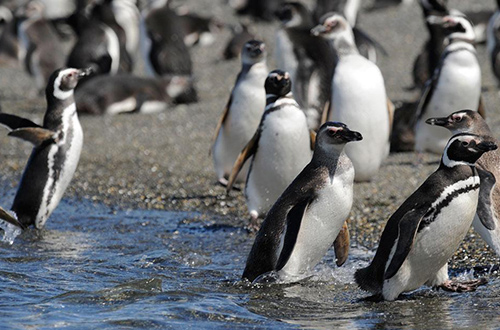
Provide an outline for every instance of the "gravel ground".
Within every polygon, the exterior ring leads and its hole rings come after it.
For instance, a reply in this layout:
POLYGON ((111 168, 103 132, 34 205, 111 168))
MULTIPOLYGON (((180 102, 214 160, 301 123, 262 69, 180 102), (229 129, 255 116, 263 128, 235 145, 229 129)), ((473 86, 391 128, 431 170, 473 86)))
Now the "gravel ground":
MULTIPOLYGON (((202 211, 208 219, 243 227, 248 218, 243 193, 234 191, 227 197, 223 188, 217 185, 211 159, 208 154, 212 134, 240 67, 239 60, 220 61, 222 51, 230 35, 228 31, 221 31, 216 41, 210 46, 196 46, 192 51, 200 101, 190 106, 181 105, 160 114, 150 115, 125 115, 110 117, 80 117, 86 139, 79 166, 66 196, 102 202, 113 208, 133 208, 202 211)), ((389 156, 376 179, 369 183, 356 184, 354 188, 355 199, 350 221, 352 241, 371 248, 376 246, 386 220, 397 208, 425 179, 437 166, 438 156, 424 155, 424 163, 417 166, 415 153, 394 153, 389 156)), ((389 96, 394 101, 412 101, 418 98, 418 92, 410 92, 405 88, 412 85, 411 74, 412 62, 427 36, 419 6, 415 4, 371 12, 361 12, 358 21, 359 26, 370 33, 388 51, 388 56, 380 58, 379 65, 384 75, 389 96)), ((27 117, 40 123, 45 110, 45 101, 37 95, 34 84, 21 68, 0 68, 0 94, 3 111, 27 117)), ((0 170, 0 181, 6 192, 16 187, 31 149, 30 145, 19 140, 7 138, 6 129, 0 137, 0 154, 3 160, 0 170)), ((484 46, 478 46, 478 54, 483 72, 484 97, 489 123, 496 135, 500 136, 500 115, 497 110, 498 90, 489 66, 484 46)), ((455 256, 452 266, 457 267, 498 263, 497 259, 471 231, 455 256)), ((214 15, 228 23, 237 23, 237 18, 223 0, 187 0, 186 4, 196 12, 205 15, 214 15)), ((275 23, 260 23, 256 28, 259 36, 266 42, 269 52, 269 68, 275 68, 272 58, 275 23)), ((449 0, 450 6, 464 11, 495 8, 494 0, 485 0, 480 2, 449 0)), ((142 75, 141 64, 135 71, 142 75)))

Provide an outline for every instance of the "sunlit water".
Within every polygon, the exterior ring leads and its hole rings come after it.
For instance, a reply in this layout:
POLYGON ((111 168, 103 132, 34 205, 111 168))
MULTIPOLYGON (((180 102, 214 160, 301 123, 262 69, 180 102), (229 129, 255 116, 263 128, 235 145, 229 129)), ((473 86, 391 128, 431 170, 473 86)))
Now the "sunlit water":
MULTIPOLYGON (((352 277, 355 269, 367 263, 373 253, 361 248, 354 248, 347 264, 339 269, 334 266, 334 255, 330 252, 309 279, 299 284, 251 286, 238 281, 253 239, 243 228, 218 225, 216 221, 197 213, 147 211, 141 210, 115 212, 89 202, 64 200, 48 222, 46 229, 39 231, 31 229, 18 236, 12 246, 6 243, 0 244, 0 311, 1 329, 33 329, 62 327, 75 329, 234 328, 321 328, 330 329, 383 328, 406 329, 456 329, 469 327, 485 329, 498 329, 500 325, 500 282, 495 272, 489 276, 490 283, 473 293, 453 294, 424 288, 395 302, 381 303, 362 301, 366 294, 355 287, 352 277)), ((0 198, 0 206, 11 201, 7 198, 0 198)))

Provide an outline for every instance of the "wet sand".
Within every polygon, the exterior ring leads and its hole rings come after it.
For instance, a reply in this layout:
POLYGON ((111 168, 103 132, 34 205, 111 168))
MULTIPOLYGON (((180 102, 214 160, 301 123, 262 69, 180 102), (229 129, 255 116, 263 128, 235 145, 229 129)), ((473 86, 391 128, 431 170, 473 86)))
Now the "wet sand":
MULTIPOLYGON (((76 174, 65 196, 91 200, 118 209, 155 209, 201 211, 210 219, 216 218, 218 222, 236 226, 245 226, 248 216, 242 192, 234 191, 227 197, 223 187, 217 185, 211 158, 208 154, 212 134, 240 67, 239 60, 220 61, 223 49, 230 33, 222 30, 213 45, 193 47, 192 52, 200 102, 196 104, 176 106, 163 113, 150 115, 128 115, 97 117, 80 117, 85 137, 84 147, 76 174)), ((394 153, 389 156, 376 179, 369 183, 356 184, 354 190, 355 201, 350 219, 351 238, 353 243, 372 248, 376 246, 386 220, 397 208, 425 179, 437 166, 438 156, 425 154, 423 164, 417 165, 415 153, 394 153)), ((412 101, 418 98, 418 92, 406 90, 412 85, 411 74, 412 63, 427 36, 422 20, 420 8, 415 4, 368 13, 361 11, 358 21, 361 28, 369 32, 388 52, 388 57, 380 56, 379 65, 384 76, 389 97, 394 101, 412 101)), ((2 111, 27 117, 40 124, 45 110, 45 100, 37 95, 34 82, 19 68, 0 68, 0 99, 2 111)), ((31 149, 28 143, 7 137, 7 129, 0 132, 0 156, 3 160, 0 170, 0 182, 4 188, 3 195, 15 189, 31 149)), ((496 136, 500 136, 500 115, 497 106, 499 96, 496 82, 491 72, 484 45, 479 45, 478 55, 483 71, 483 94, 489 123, 496 136)), ((455 256, 451 267, 486 265, 499 262, 472 230, 455 256)), ((200 13, 213 15, 230 23, 238 21, 231 9, 220 1, 200 1, 190 0, 186 3, 200 13)), ((258 34, 267 44, 270 55, 268 63, 270 69, 275 68, 272 57, 275 23, 260 23, 257 27, 258 34)), ((465 0, 449 1, 449 5, 461 10, 495 8, 494 1, 482 1, 479 6, 465 0)), ((134 72, 144 74, 140 64, 134 72)))

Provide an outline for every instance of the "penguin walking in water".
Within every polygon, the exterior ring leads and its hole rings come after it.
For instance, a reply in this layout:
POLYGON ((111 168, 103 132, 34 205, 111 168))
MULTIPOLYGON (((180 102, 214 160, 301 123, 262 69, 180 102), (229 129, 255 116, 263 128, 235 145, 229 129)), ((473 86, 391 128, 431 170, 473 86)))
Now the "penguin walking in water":
POLYGON ((14 215, 4 211, 0 212, 6 220, 24 229, 32 225, 38 228, 42 228, 58 204, 71 180, 78 164, 83 142, 83 133, 78 118, 73 93, 79 79, 90 74, 89 70, 82 70, 70 68, 56 70, 49 80, 46 90, 47 108, 42 127, 29 120, 5 113, 0 113, 0 124, 7 126, 11 131, 8 135, 32 142, 34 148, 26 166, 11 209, 14 215))
MULTIPOLYGON (((478 206, 473 223, 473 227, 493 250, 500 256, 500 185, 496 183, 500 178, 500 148, 483 155, 476 163, 476 168, 481 179, 478 206)), ((494 137, 486 122, 476 111, 468 110, 461 110, 451 114, 447 117, 435 118, 430 118, 425 122, 431 125, 441 126, 448 129, 452 134, 469 133, 486 137, 499 146, 499 142, 494 137)))
POLYGON ((454 135, 449 141, 444 150, 439 168, 407 199, 389 219, 382 234, 376 254, 369 266, 356 271, 355 279, 359 287, 389 301, 394 300, 402 293, 414 290, 423 285, 436 286, 452 291, 470 291, 484 282, 480 280, 463 283, 451 282, 448 276, 448 260, 456 250, 468 231, 473 221, 477 206, 480 188, 480 178, 474 163, 486 152, 497 149, 497 145, 486 137, 465 133, 454 135))
POLYGON ((273 206, 262 224, 253 245, 242 277, 252 282, 270 271, 276 271, 281 280, 294 280, 305 275, 317 265, 335 241, 335 250, 338 266, 342 265, 347 258, 349 246, 349 236, 345 222, 350 212, 353 200, 354 167, 344 151, 344 146, 349 142, 362 140, 361 134, 350 130, 344 123, 328 122, 320 127, 317 135, 313 157, 311 161, 286 189, 273 206))
POLYGON ((420 152, 426 151, 440 154, 445 146, 451 134, 445 130, 425 124, 426 120, 432 117, 444 117, 458 109, 474 109, 484 115, 481 99, 481 72, 474 45, 475 36, 470 21, 462 16, 432 16, 427 19, 432 24, 440 25, 447 34, 448 45, 443 52, 440 63, 433 76, 427 83, 417 108, 415 130, 415 151, 420 152))
POLYGON ((338 55, 338 59, 332 81, 331 104, 324 116, 330 121, 341 121, 353 129, 362 133, 364 137, 363 141, 355 144, 346 145, 346 153, 353 163, 355 170, 355 181, 369 181, 376 175, 383 161, 388 155, 390 147, 390 136, 394 107, 387 97, 382 73, 376 65, 359 54, 355 44, 352 30, 345 18, 335 12, 323 16, 322 23, 310 31, 315 35, 321 36, 331 41, 338 55))
POLYGON ((291 82, 289 74, 280 70, 270 72, 265 82, 266 102, 265 111, 262 116, 259 126, 252 138, 238 156, 234 164, 232 171, 228 180, 227 191, 230 191, 236 179, 246 160, 251 157, 245 188, 246 201, 251 218, 250 226, 255 227, 259 218, 264 217, 274 203, 286 188, 307 164, 311 159, 311 140, 305 115, 293 98, 291 91, 291 82))
MULTIPOLYGON (((266 104, 266 92, 264 88, 264 84, 269 71, 266 64, 266 59, 267 53, 263 42, 255 40, 251 40, 244 45, 241 54, 242 68, 237 78, 229 99, 221 117, 218 122, 213 139, 213 145, 211 150, 215 169, 218 180, 221 184, 226 185, 234 163, 240 152, 251 139, 258 127, 266 104)), ((245 165, 240 171, 235 182, 239 183, 245 181, 249 165, 245 165)))

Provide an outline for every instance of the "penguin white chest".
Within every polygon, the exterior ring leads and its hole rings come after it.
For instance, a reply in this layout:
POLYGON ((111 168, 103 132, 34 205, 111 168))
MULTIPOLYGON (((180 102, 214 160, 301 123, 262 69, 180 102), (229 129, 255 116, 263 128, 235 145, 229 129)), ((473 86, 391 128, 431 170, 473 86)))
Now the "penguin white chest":
POLYGON ((353 190, 354 170, 349 161, 349 167, 339 175, 336 174, 331 180, 329 177, 324 187, 317 192, 316 198, 306 209, 303 216, 295 245, 288 261, 281 271, 287 274, 296 275, 312 270, 321 260, 333 243, 341 229, 351 210, 353 198, 353 190))
MULTIPOLYGON (((466 180, 460 181, 444 190, 441 196, 432 206, 432 212, 421 221, 432 221, 417 232, 412 248, 396 275, 384 282, 384 296, 394 299, 402 292, 411 291, 428 282, 432 282, 441 268, 445 265, 456 250, 471 226, 477 207, 479 191, 479 177, 472 177, 466 180)), ((390 258, 386 266, 390 265, 390 258)))

